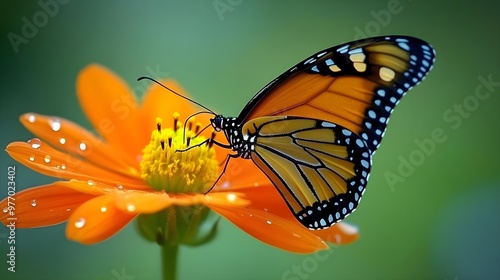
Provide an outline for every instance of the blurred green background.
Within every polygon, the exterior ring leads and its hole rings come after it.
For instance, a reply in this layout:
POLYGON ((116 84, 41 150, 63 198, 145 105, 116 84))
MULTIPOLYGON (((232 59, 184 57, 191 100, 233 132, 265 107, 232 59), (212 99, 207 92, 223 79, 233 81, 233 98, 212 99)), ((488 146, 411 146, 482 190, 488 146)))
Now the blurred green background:
MULTIPOLYGON (((31 139, 32 135, 18 123, 18 115, 32 111, 71 119, 91 129, 78 104, 75 94, 75 79, 78 72, 89 63, 95 62, 107 66, 125 79, 140 97, 146 85, 135 81, 138 76, 169 77, 178 80, 196 100, 225 115, 235 115, 260 88, 288 68, 316 51, 362 37, 390 34, 403 34, 419 37, 431 43, 437 51, 436 65, 426 80, 405 97, 394 113, 383 143, 376 155, 368 189, 359 208, 347 221, 359 227, 361 238, 353 245, 332 248, 327 258, 292 254, 264 245, 224 220, 214 242, 198 248, 181 248, 179 279, 500 279, 500 176, 498 159, 500 155, 499 111, 500 99, 500 22, 498 1, 406 1, 388 0, 366 1, 258 1, 238 0, 194 1, 98 1, 66 0, 64 4, 50 0, 35 1, 0 1, 0 62, 0 146, 5 147, 10 141, 31 139), (10 42, 8 33, 23 36, 24 19, 39 24, 36 32, 17 45, 10 42), (445 140, 426 153, 416 144, 431 137, 436 128, 444 133, 445 140), (41 3, 57 3, 58 11, 47 15, 41 3), (482 79, 495 82, 481 88, 482 100, 474 94, 482 79), (303 274, 292 273, 299 266, 303 274)), ((131 225, 110 240, 93 246, 81 245, 65 240, 63 225, 46 228, 18 230, 16 237, 16 273, 7 272, 7 228, 0 226, 0 279, 160 279, 160 248, 142 240, 131 225)), ((18 190, 54 181, 21 166, 2 151, 0 155, 3 176, 0 197, 7 196, 7 166, 16 164, 18 190)))

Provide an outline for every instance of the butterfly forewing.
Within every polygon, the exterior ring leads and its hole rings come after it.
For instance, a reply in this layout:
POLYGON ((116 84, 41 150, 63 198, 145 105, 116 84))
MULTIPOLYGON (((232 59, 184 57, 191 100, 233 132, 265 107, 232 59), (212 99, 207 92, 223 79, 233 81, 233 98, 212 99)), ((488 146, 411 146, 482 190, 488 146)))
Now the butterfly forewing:
POLYGON ((263 88, 245 107, 238 118, 240 124, 264 116, 296 116, 324 120, 344 127, 361 136, 373 153, 379 146, 391 113, 398 102, 405 93, 424 78, 434 62, 434 50, 425 42, 416 38, 401 36, 371 38, 353 42, 327 49, 316 54, 296 65, 263 88))
POLYGON ((354 211, 362 196, 368 179, 371 163, 371 153, 364 141, 350 130, 339 125, 326 121, 308 118, 276 116, 278 117, 261 117, 249 121, 243 126, 242 133, 253 137, 251 158, 255 163, 272 181, 298 220, 305 226, 312 229, 327 228, 354 211))
POLYGON ((217 115, 212 124, 217 131, 223 130, 232 150, 236 152, 232 157, 251 158, 273 183, 293 213, 304 226, 313 229, 327 228, 337 222, 356 209, 367 184, 372 158, 382 139, 391 113, 404 94, 423 79, 431 69, 435 59, 432 47, 420 39, 403 36, 383 36, 351 42, 321 51, 299 63, 268 84, 255 95, 243 109, 237 118, 226 118, 217 115))

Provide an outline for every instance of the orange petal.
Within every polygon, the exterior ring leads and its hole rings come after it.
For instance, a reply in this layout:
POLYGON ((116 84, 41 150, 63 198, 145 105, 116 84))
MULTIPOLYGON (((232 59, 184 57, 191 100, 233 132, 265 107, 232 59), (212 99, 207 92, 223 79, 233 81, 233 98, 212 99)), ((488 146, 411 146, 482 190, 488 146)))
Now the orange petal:
POLYGON ((213 210, 223 216, 249 234, 265 243, 287 251, 298 253, 312 253, 319 250, 327 249, 328 247, 321 239, 305 228, 280 217, 271 214, 262 210, 252 209, 241 207, 232 207, 216 205, 207 205, 213 210))
POLYGON ((144 142, 140 135, 140 129, 144 124, 140 123, 139 110, 136 98, 132 93, 130 88, 117 76, 112 72, 104 67, 96 64, 91 64, 82 70, 77 79, 77 95, 83 110, 90 121, 97 130, 110 144, 123 150, 134 160, 140 155, 147 142, 144 142))
POLYGON ((115 205, 115 196, 111 194, 109 195, 100 196, 90 200, 78 207, 70 217, 66 229, 66 234, 67 238, 84 244, 92 244, 97 243, 111 237, 128 224, 132 219, 136 217, 136 214, 131 214, 118 210, 115 205))
POLYGON ((153 192, 131 191, 125 191, 116 193, 116 207, 122 211, 130 213, 150 214, 158 212, 172 205, 172 200, 167 193, 163 192, 153 192))
MULTIPOLYGON (((252 202, 249 207, 251 208, 265 211, 281 217, 299 226, 304 227, 301 223, 297 221, 295 217, 290 210, 281 196, 275 188, 267 185, 263 187, 239 189, 238 191, 244 194, 246 199, 250 200, 252 202)), ((347 244, 356 241, 359 235, 357 228, 346 223, 340 222, 327 229, 310 231, 325 241, 336 244, 347 244)))
MULTIPOLYGON (((156 118, 158 117, 163 119, 167 123, 168 127, 173 127, 173 122, 171 123, 175 111, 180 114, 181 121, 196 111, 187 100, 178 96, 157 84, 156 83, 152 83, 145 96, 144 100, 140 109, 142 120, 145 124, 149 122, 152 124, 152 127, 156 127, 156 118)), ((183 96, 188 97, 184 89, 174 80, 161 80, 160 83, 183 96)), ((149 81, 144 81, 145 83, 149 81)))
POLYGON ((42 174, 54 177, 69 179, 91 180, 103 182, 112 185, 125 185, 130 188, 145 189, 150 189, 142 179, 136 177, 126 176, 96 166, 86 161, 74 157, 69 154, 66 154, 53 148, 49 145, 37 139, 32 139, 30 143, 20 142, 14 142, 8 145, 6 150, 12 158, 32 169, 42 174))
POLYGON ((324 240, 331 243, 338 244, 348 244, 353 242, 357 240, 359 236, 358 229, 354 226, 344 222, 340 222, 327 229, 319 230, 314 231, 315 234, 324 240))
POLYGON ((60 150, 88 160, 99 166, 110 168, 117 172, 128 175, 133 174, 138 174, 139 163, 131 159, 119 149, 102 141, 90 132, 74 123, 63 118, 51 116, 47 116, 31 113, 21 115, 20 119, 21 123, 31 132, 46 141, 52 146, 60 150))
POLYGON ((120 210, 132 213, 149 214, 158 212, 172 205, 185 206, 190 206, 198 204, 213 205, 225 205, 238 206, 242 207, 248 205, 249 201, 243 198, 241 194, 232 192, 207 194, 208 195, 194 193, 188 194, 168 194, 162 191, 158 192, 149 192, 130 190, 131 191, 116 192, 116 205, 120 210))
POLYGON ((210 193, 206 195, 201 196, 204 204, 208 206, 213 205, 227 206, 236 207, 244 207, 250 205, 251 201, 246 198, 244 194, 236 192, 220 192, 218 193, 210 193))
POLYGON ((273 185, 268 184, 257 187, 239 188, 238 191, 244 194, 247 200, 251 201, 250 207, 254 209, 263 210, 272 214, 286 219, 296 223, 302 226, 296 219, 282 197, 273 185))
POLYGON ((271 182, 263 172, 254 164, 252 160, 248 159, 238 158, 233 158, 228 165, 225 172, 214 189, 213 192, 220 191, 229 190, 234 191, 238 191, 242 188, 252 188, 257 187, 257 189, 264 186, 272 186, 271 182))
POLYGON ((4 225, 8 225, 10 222, 15 221, 16 227, 21 228, 31 228, 36 227, 49 226, 61 223, 67 220, 77 207, 83 203, 95 197, 96 196, 78 192, 60 185, 60 181, 47 185, 31 188, 18 192, 12 197, 7 197, 0 202, 0 209, 6 209, 0 213, 0 219, 4 225), (8 220, 15 217, 16 220, 8 220), (9 206, 13 207, 9 211, 9 206))
POLYGON ((63 181, 59 182, 59 185, 82 193, 90 194, 96 196, 104 195, 109 193, 113 191, 111 190, 118 189, 115 187, 111 187, 111 186, 89 180, 90 181, 82 181, 73 179, 69 181, 63 181))
MULTIPOLYGON (((199 111, 205 111, 204 109, 196 106, 185 99, 178 96, 155 83, 153 83, 147 92, 146 96, 140 109, 145 130, 147 136, 149 136, 151 131, 156 128, 156 118, 158 117, 162 119, 165 127, 173 127, 173 115, 175 112, 179 113, 179 121, 183 121, 192 114, 199 111)), ((189 97, 185 90, 176 82, 172 80, 162 80, 161 83, 172 90, 184 96, 189 97)), ((200 123, 201 128, 210 124, 210 118, 214 116, 210 114, 200 114, 195 117, 195 123, 192 124, 200 123)), ((209 136, 212 130, 207 130, 205 135, 209 136)))

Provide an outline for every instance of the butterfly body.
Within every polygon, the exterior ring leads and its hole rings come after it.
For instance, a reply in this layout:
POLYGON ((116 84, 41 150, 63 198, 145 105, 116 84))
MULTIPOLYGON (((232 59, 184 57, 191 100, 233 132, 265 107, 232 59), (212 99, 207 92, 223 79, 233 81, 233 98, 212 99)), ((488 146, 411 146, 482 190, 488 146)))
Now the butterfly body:
POLYGON ((229 118, 217 115, 211 120, 214 130, 224 132, 229 145, 219 144, 234 151, 229 157, 239 157, 253 161, 273 183, 298 221, 310 229, 320 229, 329 227, 344 218, 355 210, 366 188, 373 156, 383 137, 391 113, 405 93, 421 81, 432 67, 434 60, 434 51, 427 43, 419 39, 403 36, 386 36, 355 41, 321 51, 294 66, 267 85, 253 97, 236 118, 229 118))
POLYGON ((244 136, 242 133, 242 125, 237 123, 236 122, 236 118, 229 117, 225 117, 221 115, 216 115, 211 122, 214 129, 218 132, 223 131, 227 140, 229 144, 229 148, 237 153, 234 157, 240 157, 245 159, 249 159, 251 150, 253 147, 252 141, 255 139, 249 139, 254 135, 245 134, 244 136))

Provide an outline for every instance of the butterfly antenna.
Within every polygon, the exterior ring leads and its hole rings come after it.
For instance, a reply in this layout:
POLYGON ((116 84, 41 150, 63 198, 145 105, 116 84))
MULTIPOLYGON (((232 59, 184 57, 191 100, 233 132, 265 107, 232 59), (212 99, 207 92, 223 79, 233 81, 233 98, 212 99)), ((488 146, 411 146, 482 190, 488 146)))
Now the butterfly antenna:
MULTIPOLYGON (((201 111, 192 114, 187 118, 186 119, 184 123, 183 134, 183 140, 184 142, 186 138, 186 130, 187 124, 189 120, 189 119, 197 115, 204 114, 209 114, 216 115, 211 111, 201 111)), ((194 138, 199 135, 199 132, 193 137, 194 138)), ((211 125, 210 123, 207 127, 211 125)), ((203 131, 206 127, 202 130, 203 131)))
POLYGON ((151 81, 159 85, 167 90, 184 99, 203 108, 212 114, 216 115, 215 114, 215 112, 214 112, 207 107, 193 100, 182 95, 171 89, 159 82, 154 79, 149 77, 143 76, 144 77, 140 77, 136 80, 140 81, 146 79, 151 81))
POLYGON ((202 129, 194 136, 191 138, 196 138, 198 136, 205 130, 212 125, 210 124, 209 124, 202 129))

